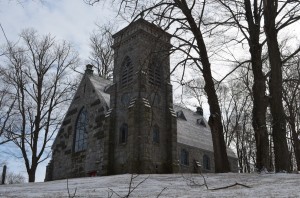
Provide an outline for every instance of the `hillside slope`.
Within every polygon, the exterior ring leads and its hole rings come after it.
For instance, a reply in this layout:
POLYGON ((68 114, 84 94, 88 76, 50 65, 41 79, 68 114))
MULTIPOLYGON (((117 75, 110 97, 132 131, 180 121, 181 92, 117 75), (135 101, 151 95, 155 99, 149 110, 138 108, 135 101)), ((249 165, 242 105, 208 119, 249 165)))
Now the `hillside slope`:
MULTIPOLYGON (((156 175, 144 175, 134 176, 131 183, 132 189, 136 187, 130 195, 130 197, 190 197, 300 197, 300 174, 245 174, 230 173, 226 174, 204 174, 205 179, 209 189, 224 187, 238 183, 243 185, 236 185, 232 187, 218 190, 209 190, 203 185, 204 179, 199 175, 184 174, 156 175)), ((75 197, 125 197, 128 193, 129 187, 132 176, 129 174, 122 175, 75 179, 63 180, 41 183, 36 183, 0 186, 0 197, 28 198, 39 197, 44 197, 48 198, 57 197, 67 197, 72 196, 75 192, 75 197)))

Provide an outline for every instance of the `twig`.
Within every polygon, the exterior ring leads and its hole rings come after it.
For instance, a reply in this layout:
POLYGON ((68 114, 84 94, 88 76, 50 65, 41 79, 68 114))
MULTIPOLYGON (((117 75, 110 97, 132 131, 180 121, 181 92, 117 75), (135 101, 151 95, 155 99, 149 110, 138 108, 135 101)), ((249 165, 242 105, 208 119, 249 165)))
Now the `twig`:
POLYGON ((192 178, 185 178, 182 173, 182 176, 185 180, 190 182, 193 185, 186 184, 189 186, 193 187, 197 186, 198 187, 205 186, 207 190, 219 190, 229 188, 236 186, 242 186, 246 188, 251 188, 250 186, 243 184, 237 183, 237 182, 234 184, 222 187, 210 189, 207 184, 206 180, 203 174, 202 173, 201 169, 201 165, 197 163, 196 164, 198 168, 199 174, 203 179, 204 184, 203 182, 203 184, 196 183, 192 178))
POLYGON ((0 27, 3 34, 5 38, 8 45, 9 45, 9 41, 4 30, 3 26, 2 26, 0 22, 0 27))
POLYGON ((157 198, 159 198, 163 191, 164 191, 168 188, 166 187, 164 187, 157 196, 157 198))
POLYGON ((219 190, 229 188, 236 186, 242 186, 246 188, 253 188, 247 185, 243 184, 241 184, 236 182, 236 183, 231 185, 217 188, 209 189, 210 190, 219 190))
MULTIPOLYGON (((108 195, 107 197, 110 198, 112 197, 114 193, 112 192, 110 195, 110 191, 107 191, 108 195)), ((111 190, 111 189, 110 188, 110 190, 111 190)))
POLYGON ((202 176, 204 183, 203 185, 205 185, 206 189, 209 189, 205 178, 201 171, 200 172, 199 174, 202 176))
POLYGON ((76 187, 73 195, 71 195, 69 189, 68 180, 67 178, 67 183, 68 197, 70 198, 74 198, 76 195, 77 187, 76 187))
POLYGON ((132 174, 130 183, 129 188, 129 190, 127 196, 125 196, 126 198, 129 197, 132 192, 139 186, 147 180, 150 176, 151 175, 149 175, 135 186, 136 187, 132 187, 133 181, 133 180, 139 176, 140 175, 133 176, 133 174, 132 174))
POLYGON ((203 178, 203 184, 201 184, 197 182, 191 177, 185 177, 182 172, 183 171, 180 171, 182 176, 186 181, 188 186, 193 187, 200 187, 205 186, 207 190, 208 189, 209 189, 205 178, 203 174, 202 173, 201 168, 201 164, 197 161, 195 159, 194 164, 194 165, 197 169, 198 174, 203 178))
POLYGON ((117 194, 116 195, 121 198, 124 198, 112 189, 111 188, 107 188, 113 193, 108 197, 112 197, 113 194, 117 194))
POLYGON ((126 198, 130 197, 131 193, 143 183, 151 176, 149 175, 135 186, 134 185, 134 179, 135 179, 140 176, 138 175, 131 174, 130 182, 128 187, 128 191, 127 195, 123 196, 122 196, 112 189, 110 188, 108 188, 112 194, 108 196, 111 197, 112 197, 113 194, 115 194, 119 197, 122 198, 126 198))

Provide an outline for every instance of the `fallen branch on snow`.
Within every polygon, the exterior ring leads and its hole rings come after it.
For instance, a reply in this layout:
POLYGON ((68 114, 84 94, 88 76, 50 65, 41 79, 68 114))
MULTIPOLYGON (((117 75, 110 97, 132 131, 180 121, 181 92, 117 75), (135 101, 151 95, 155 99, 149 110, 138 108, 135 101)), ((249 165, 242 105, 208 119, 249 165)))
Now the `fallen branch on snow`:
POLYGON ((246 188, 251 188, 251 187, 244 184, 241 184, 236 182, 236 183, 231 185, 217 188, 209 189, 210 190, 219 190, 229 188, 236 186, 242 186, 246 188))

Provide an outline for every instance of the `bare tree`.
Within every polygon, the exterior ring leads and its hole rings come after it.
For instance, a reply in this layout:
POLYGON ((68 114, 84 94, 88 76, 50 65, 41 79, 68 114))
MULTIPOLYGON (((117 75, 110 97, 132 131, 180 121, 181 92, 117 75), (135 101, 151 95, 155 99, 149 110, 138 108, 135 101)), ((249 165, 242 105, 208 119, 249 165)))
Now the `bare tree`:
POLYGON ((217 93, 219 98, 222 115, 222 120, 224 129, 224 133, 225 141, 228 146, 231 145, 235 148, 238 158, 239 167, 241 172, 249 172, 253 170, 253 166, 250 165, 256 163, 255 142, 253 129, 251 126, 252 118, 251 113, 253 106, 253 98, 251 86, 253 83, 253 78, 249 69, 249 67, 239 67, 227 80, 227 82, 222 82, 218 87, 217 93))
POLYGON ((114 26, 110 24, 102 26, 98 25, 98 30, 94 31, 91 35, 90 38, 90 42, 91 54, 89 58, 92 63, 93 66, 96 67, 96 72, 97 70, 98 75, 106 79, 112 79, 113 65, 113 50, 111 47, 113 44, 112 32, 115 30, 114 26))
MULTIPOLYGON (((243 61, 238 61, 238 66, 251 62, 251 69, 254 79, 251 93, 253 96, 252 124, 255 132, 256 146, 257 151, 256 156, 256 167, 258 171, 266 168, 270 170, 269 142, 266 124, 266 114, 268 103, 268 98, 266 95, 266 76, 263 70, 263 59, 262 54, 265 41, 262 37, 262 32, 263 32, 261 23, 263 14, 262 3, 260 0, 229 1, 225 0, 216 0, 223 7, 226 14, 222 14, 222 20, 214 22, 223 28, 233 27, 236 28, 237 34, 233 34, 234 38, 230 37, 231 41, 237 44, 248 45, 251 58, 250 60, 243 61)), ((224 12, 219 11, 219 14, 224 12)), ((228 30, 232 32, 232 29, 228 30)))
MULTIPOLYGON (((225 11, 219 10, 215 12, 221 16, 214 24, 227 29, 232 36, 229 38, 237 44, 248 45, 251 58, 252 70, 254 78, 254 83, 252 88, 253 96, 253 126, 255 133, 257 152, 257 169, 260 170, 264 168, 270 169, 270 156, 268 146, 268 137, 266 123, 266 113, 268 104, 274 104, 271 111, 276 123, 279 124, 278 120, 284 121, 283 111, 279 109, 279 104, 275 114, 274 107, 281 100, 274 98, 271 90, 276 89, 275 96, 282 88, 272 85, 275 81, 282 84, 279 71, 273 68, 273 71, 269 72, 262 66, 268 56, 264 55, 264 46, 267 42, 269 48, 269 58, 274 59, 273 63, 278 62, 284 63, 290 58, 298 53, 300 49, 299 47, 287 56, 281 55, 276 48, 275 40, 277 40, 277 33, 292 25, 299 20, 299 1, 275 1, 251 0, 237 1, 217 0, 218 3, 221 4, 225 11), (270 77, 269 85, 271 97, 266 97, 266 79, 270 77), (227 27, 234 27, 238 29, 237 33, 232 35, 232 29, 227 27), (279 55, 279 59, 275 60, 274 56, 279 55), (279 62, 280 55, 284 58, 279 62), (272 48, 272 56, 270 52, 270 48, 272 48), (274 43, 271 47, 270 43, 274 43), (278 52, 276 55, 274 51, 278 52), (263 25, 263 19, 265 20, 263 25)), ((282 135, 281 140, 277 141, 275 136, 274 143, 276 145, 278 141, 284 143, 274 147, 288 148, 283 145, 286 141, 282 139, 284 135, 282 135)), ((276 129, 272 135, 278 136, 281 127, 273 125, 276 129)), ((282 159, 282 156, 277 156, 276 159, 282 159)), ((275 151, 276 156, 279 152, 275 151)), ((269 68, 272 70, 272 66, 269 68)))
POLYGON ((285 68, 284 67, 283 74, 283 79, 284 77, 283 86, 283 98, 285 105, 288 127, 291 133, 291 138, 294 152, 297 166, 297 170, 300 171, 300 135, 299 130, 300 132, 299 123, 299 116, 300 108, 299 104, 300 92, 299 88, 300 82, 299 78, 300 76, 300 61, 299 56, 297 56, 290 60, 285 68))
POLYGON ((286 122, 282 99, 283 86, 282 67, 285 62, 300 51, 300 48, 296 49, 291 55, 283 59, 280 51, 278 39, 278 32, 287 26, 296 22, 300 19, 300 2, 296 0, 286 1, 282 2, 277 0, 263 0, 264 14, 264 28, 267 40, 269 56, 270 68, 271 68, 270 75, 269 86, 271 99, 270 100, 270 106, 272 117, 272 132, 274 144, 275 164, 276 172, 285 171, 290 171, 290 165, 289 154, 286 136, 286 122))
POLYGON ((231 88, 232 106, 232 119, 229 119, 231 132, 233 137, 233 141, 236 149, 239 161, 240 172, 250 172, 254 170, 254 167, 250 164, 255 164, 257 169, 257 156, 256 148, 255 133, 253 129, 252 124, 253 119, 250 112, 253 112, 253 97, 252 90, 249 85, 252 85, 254 81, 248 66, 248 68, 240 68, 238 71, 237 77, 232 84, 231 88))
POLYGON ((25 183, 25 177, 21 174, 20 173, 8 172, 6 176, 6 179, 5 184, 18 184, 25 183))
POLYGON ((203 89, 204 84, 205 84, 203 79, 202 78, 199 78, 190 80, 187 82, 182 83, 183 85, 183 90, 181 96, 181 102, 186 103, 186 99, 196 99, 197 103, 197 106, 202 106, 205 95, 204 88, 203 89))
POLYGON ((34 182, 36 170, 39 164, 48 158, 50 154, 48 147, 61 122, 64 112, 62 110, 66 102, 70 101, 75 84, 73 82, 69 68, 77 64, 78 60, 78 55, 66 41, 58 42, 50 35, 41 37, 33 30, 24 30, 21 34, 21 38, 22 44, 7 47, 10 53, 6 56, 6 64, 0 69, 2 82, 5 86, 10 87, 10 96, 15 99, 15 103, 12 109, 13 115, 9 119, 11 124, 10 128, 5 131, 5 138, 11 140, 19 150, 24 161, 28 176, 29 182, 34 182))
POLYGON ((223 119, 224 131, 225 141, 228 146, 232 143, 233 140, 236 135, 234 134, 236 133, 240 130, 240 126, 242 125, 244 115, 247 111, 245 110, 249 110, 249 106, 252 105, 250 101, 250 94, 251 93, 247 92, 246 88, 242 83, 242 82, 237 80, 233 81, 232 79, 232 81, 227 84, 229 85, 223 85, 218 89, 218 93, 220 100, 220 104, 223 115, 222 118, 223 119))
POLYGON ((12 123, 11 122, 9 118, 13 115, 12 109, 16 101, 15 102, 15 98, 12 98, 10 93, 9 91, 9 87, 3 87, 0 91, 0 138, 1 138, 0 145, 5 143, 9 141, 2 138, 1 137, 4 136, 6 131, 10 128, 12 123))
MULTIPOLYGON (((224 129, 224 137, 227 146, 233 145, 236 150, 240 171, 241 172, 249 172, 254 170, 252 164, 256 164, 256 154, 254 132, 251 126, 252 120, 251 113, 253 105, 252 89, 248 85, 253 85, 253 78, 248 66, 244 68, 240 67, 227 80, 227 82, 223 81, 218 86, 217 92, 222 115, 222 121, 224 129)), ((202 105, 204 95, 205 95, 203 88, 204 83, 203 79, 193 79, 183 83, 183 92, 181 100, 184 104, 190 104, 185 101, 188 99, 196 99, 198 105, 202 105)))

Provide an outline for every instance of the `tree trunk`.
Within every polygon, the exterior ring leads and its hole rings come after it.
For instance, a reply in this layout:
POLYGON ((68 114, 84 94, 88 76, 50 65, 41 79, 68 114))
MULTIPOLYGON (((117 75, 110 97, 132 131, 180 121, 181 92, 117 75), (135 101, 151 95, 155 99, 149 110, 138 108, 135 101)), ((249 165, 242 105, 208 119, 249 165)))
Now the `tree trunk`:
POLYGON ((297 167, 297 171, 300 171, 300 142, 296 129, 295 119, 294 117, 290 117, 289 122, 292 134, 292 141, 295 155, 297 167))
POLYGON ((173 0, 182 11, 185 16, 187 21, 190 26, 191 31, 195 37, 197 44, 198 49, 199 47, 201 61, 203 69, 202 73, 205 81, 204 89, 207 95, 208 101, 210 108, 210 115, 208 123, 210 127, 211 131, 214 151, 215 173, 219 173, 226 172, 230 172, 230 168, 227 153, 225 141, 224 142, 223 128, 220 108, 211 72, 211 67, 208 56, 205 43, 200 29, 197 25, 193 17, 190 9, 189 9, 185 0, 180 1, 178 0, 173 0))
POLYGON ((266 126, 266 117, 267 103, 267 99, 265 95, 266 88, 265 81, 265 77, 262 70, 262 62, 261 55, 262 49, 259 41, 260 35, 260 29, 261 17, 259 12, 257 1, 254 2, 254 12, 252 12, 251 4, 250 0, 244 0, 246 16, 247 21, 249 29, 249 37, 248 41, 250 49, 252 68, 254 80, 254 83, 252 88, 253 96, 252 125, 255 133, 256 147, 256 170, 260 171, 265 168, 270 171, 269 163, 270 164, 268 133, 266 126))
POLYGON ((295 155, 297 167, 297 171, 300 171, 300 141, 298 136, 299 136, 296 132, 296 130, 294 134, 294 131, 292 135, 293 139, 293 144, 295 155))
POLYGON ((27 171, 28 173, 28 182, 35 182, 36 168, 37 167, 33 168, 33 167, 27 171))
POLYGON ((272 132, 274 145, 275 163, 275 168, 276 172, 289 171, 290 166, 289 163, 289 154, 286 137, 286 127, 285 114, 282 101, 282 66, 281 55, 279 49, 277 37, 277 32, 275 24, 275 20, 277 12, 277 0, 263 0, 264 8, 264 18, 265 24, 264 28, 267 39, 270 65, 271 69, 269 85, 270 93, 270 106, 272 117, 272 132))
MULTIPOLYGON (((265 95, 266 87, 265 82, 265 78, 262 69, 261 51, 261 47, 259 43, 259 38, 254 38, 251 42, 250 48, 253 74, 254 79, 254 83, 252 88, 253 94, 253 100, 252 121, 252 125, 255 133, 256 147, 256 167, 258 171, 260 171, 265 168, 270 171, 270 166, 269 145, 268 134, 266 124, 266 120, 267 100, 265 95)), ((259 36, 259 30, 258 32, 259 36)))
POLYGON ((5 164, 3 167, 2 175, 2 179, 1 184, 4 185, 5 184, 6 176, 6 171, 7 167, 5 164))
POLYGON ((236 149, 238 160, 240 171, 238 172, 244 172, 243 169, 243 153, 241 152, 240 145, 240 135, 237 131, 235 134, 236 134, 236 149))
MULTIPOLYGON (((221 114, 217 98, 216 93, 212 93, 214 92, 214 86, 211 86, 211 84, 206 83, 205 88, 204 88, 208 96, 208 101, 210 108, 210 114, 209 121, 208 121, 211 131, 213 143, 214 150, 215 170, 216 173, 229 172, 230 170, 229 163, 227 155, 226 146, 224 139, 223 132, 223 128, 221 120, 221 114)), ((204 76, 206 75, 208 74, 204 74, 204 76)))

